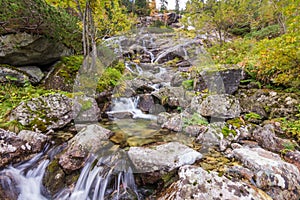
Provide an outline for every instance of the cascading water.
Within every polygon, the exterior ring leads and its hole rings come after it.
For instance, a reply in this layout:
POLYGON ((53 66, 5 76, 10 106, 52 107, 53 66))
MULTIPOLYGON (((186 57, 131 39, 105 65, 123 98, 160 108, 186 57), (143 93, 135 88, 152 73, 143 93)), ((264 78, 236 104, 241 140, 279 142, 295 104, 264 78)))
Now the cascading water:
POLYGON ((95 156, 91 156, 88 162, 82 170, 79 178, 73 191, 69 194, 62 194, 57 196, 56 199, 65 200, 94 200, 113 199, 117 200, 123 198, 130 199, 134 198, 139 199, 137 188, 134 181, 133 173, 130 167, 127 163, 125 159, 120 156, 120 154, 113 154, 109 156, 100 157, 99 160, 95 156))
POLYGON ((79 178, 74 189, 71 192, 70 189, 64 188, 57 194, 52 197, 48 194, 42 184, 42 180, 46 169, 50 161, 49 159, 45 159, 45 152, 43 152, 38 154, 30 160, 16 167, 11 166, 0 172, 0 177, 2 188, 9 191, 8 199, 29 200, 46 200, 50 199, 61 200, 97 200, 112 199, 117 200, 123 198, 130 199, 134 198, 139 200, 139 195, 134 181, 133 172, 126 160, 124 154, 115 153, 111 155, 100 157, 98 160, 96 156, 91 156, 88 162, 82 170, 79 178))
POLYGON ((107 112, 107 114, 112 116, 113 114, 118 113, 131 113, 133 117, 134 118, 138 118, 147 119, 156 120, 156 116, 150 114, 146 114, 141 111, 141 110, 137 108, 138 106, 139 97, 137 96, 138 97, 128 98, 124 97, 118 98, 116 98, 112 100, 112 104, 111 111, 107 112))
POLYGON ((49 162, 49 159, 41 160, 44 153, 39 153, 34 157, 30 160, 16 167, 11 166, 6 169, 0 172, 0 176, 2 188, 6 189, 10 191, 9 197, 10 199, 27 200, 48 200, 42 193, 43 189, 42 183, 42 179, 46 168, 49 162))

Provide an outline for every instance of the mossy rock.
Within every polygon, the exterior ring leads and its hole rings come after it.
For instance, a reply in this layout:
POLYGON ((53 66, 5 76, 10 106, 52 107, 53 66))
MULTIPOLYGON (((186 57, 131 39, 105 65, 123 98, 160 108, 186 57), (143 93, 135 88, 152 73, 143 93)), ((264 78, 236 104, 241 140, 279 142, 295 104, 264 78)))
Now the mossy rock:
POLYGON ((44 82, 44 86, 48 89, 62 90, 63 91, 72 92, 75 79, 78 72, 83 62, 83 56, 79 55, 81 56, 75 56, 65 57, 60 60, 54 67, 53 71, 44 82))

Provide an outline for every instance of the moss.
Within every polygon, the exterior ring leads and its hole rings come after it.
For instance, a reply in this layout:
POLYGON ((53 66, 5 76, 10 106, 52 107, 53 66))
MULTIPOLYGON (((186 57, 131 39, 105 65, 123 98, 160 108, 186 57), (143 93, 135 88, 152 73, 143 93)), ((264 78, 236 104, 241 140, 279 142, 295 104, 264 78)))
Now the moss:
POLYGON ((249 113, 248 113, 245 115, 245 119, 248 120, 261 120, 262 118, 259 114, 251 112, 249 113))
POLYGON ((228 126, 224 126, 221 131, 223 135, 225 138, 232 134, 233 136, 237 136, 235 135, 237 134, 235 130, 230 129, 228 126))
POLYGON ((101 76, 98 81, 97 86, 97 91, 99 92, 103 92, 103 91, 112 89, 116 86, 117 86, 119 81, 122 77, 122 73, 124 72, 125 68, 124 62, 122 61, 120 61, 113 66, 111 66, 106 68, 101 76))
POLYGON ((233 126, 233 127, 238 128, 239 128, 243 125, 245 125, 245 122, 240 118, 236 118, 228 120, 227 121, 226 123, 233 126))
POLYGON ((58 159, 56 159, 52 161, 47 167, 48 172, 53 173, 54 173, 60 168, 58 159))
POLYGON ((188 90, 192 90, 194 85, 194 80, 186 80, 182 82, 182 86, 186 89, 188 90))
POLYGON ((196 113, 195 113, 189 118, 183 118, 184 127, 192 125, 208 125, 208 121, 203 117, 200 115, 196 113))

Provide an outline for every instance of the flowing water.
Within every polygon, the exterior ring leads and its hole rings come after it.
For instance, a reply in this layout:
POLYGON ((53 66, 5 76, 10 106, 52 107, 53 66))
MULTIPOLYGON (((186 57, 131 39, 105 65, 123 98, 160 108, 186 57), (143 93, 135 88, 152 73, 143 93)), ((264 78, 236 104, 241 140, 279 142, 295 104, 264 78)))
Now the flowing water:
MULTIPOLYGON (((46 200, 50 199, 69 200, 98 200, 111 199, 115 200, 122 199, 143 199, 139 193, 138 189, 135 183, 132 169, 128 161, 124 155, 120 157, 118 152, 109 156, 92 155, 82 170, 74 188, 64 188, 54 196, 49 195, 43 185, 42 181, 46 168, 53 157, 57 152, 53 155, 49 157, 49 151, 45 151, 25 162, 14 166, 10 166, 0 172, 0 183, 4 189, 10 191, 8 199, 29 200, 46 200)), ((113 99, 110 111, 107 114, 114 120, 103 123, 102 125, 111 130, 117 135, 123 135, 119 140, 113 138, 114 142, 121 145, 134 146, 140 146, 158 142, 179 141, 184 144, 191 146, 192 142, 192 138, 183 134, 162 132, 156 122, 157 116, 144 113, 138 108, 139 96, 128 98, 122 97, 113 99), (119 113, 129 113, 133 118, 121 119, 113 117, 119 113)), ((171 52, 177 51, 180 56, 184 58, 191 57, 185 47, 191 44, 191 40, 183 44, 174 45, 155 55, 153 52, 156 47, 154 39, 149 35, 145 34, 140 40, 144 52, 150 56, 151 64, 157 63, 165 56, 171 52)), ((131 73, 140 76, 144 73, 143 69, 137 64, 133 62, 126 62, 125 67, 131 73)), ((107 41, 114 41, 119 46, 114 50, 123 53, 127 46, 122 46, 121 44, 125 37, 107 39, 107 41)), ((164 80, 164 75, 168 73, 166 67, 158 67, 159 71, 154 77, 164 80)), ((170 85, 170 81, 164 81, 150 85, 156 90, 164 86, 170 85)))

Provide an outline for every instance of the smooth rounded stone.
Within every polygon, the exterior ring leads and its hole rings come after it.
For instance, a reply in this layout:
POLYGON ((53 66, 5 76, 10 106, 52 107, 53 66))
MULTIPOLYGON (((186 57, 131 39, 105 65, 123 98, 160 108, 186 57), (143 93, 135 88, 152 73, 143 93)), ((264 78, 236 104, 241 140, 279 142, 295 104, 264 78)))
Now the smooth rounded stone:
POLYGON ((285 144, 289 144, 292 142, 289 140, 280 138, 275 135, 275 127, 271 124, 267 124, 262 127, 258 127, 254 130, 252 134, 253 138, 257 141, 259 145, 266 149, 274 152, 279 153, 285 148, 284 146, 285 144))
POLYGON ((298 200, 300 195, 300 173, 298 169, 295 165, 288 163, 282 160, 279 155, 265 150, 261 148, 239 148, 233 150, 234 156, 242 162, 244 166, 248 168, 253 171, 257 175, 253 178, 256 183, 257 187, 261 188, 273 198, 277 200, 284 200, 287 194, 291 200, 298 200))
POLYGON ((69 172, 82 168, 86 162, 89 154, 91 153, 95 153, 112 144, 108 139, 114 134, 109 130, 95 124, 93 124, 85 127, 70 140, 68 142, 66 151, 61 155, 59 159, 59 163, 63 169, 69 172))
POLYGON ((262 191, 256 188, 241 181, 236 181, 234 182, 224 176, 219 176, 218 172, 208 172, 200 167, 195 166, 185 165, 180 168, 178 173, 179 175, 179 180, 175 182, 164 191, 161 196, 159 196, 158 200, 162 200, 166 199, 173 200, 188 200, 197 199, 202 200, 206 199, 211 200, 223 199, 238 200, 242 199, 245 200, 251 200, 255 199, 264 200, 272 200, 272 198, 262 191))
POLYGON ((137 173, 144 173, 157 171, 159 170, 170 171, 179 167, 183 165, 192 164, 197 160, 201 159, 202 155, 198 152, 180 143, 176 142, 172 142, 150 148, 138 147, 130 147, 128 153, 129 157, 133 164, 135 168, 137 173))
POLYGON ((235 118, 240 116, 240 107, 239 102, 234 96, 225 94, 221 94, 223 95, 211 95, 204 99, 202 103, 201 103, 198 111, 202 116, 216 118, 221 118, 226 119, 231 118, 235 118))
POLYGON ((47 38, 41 35, 35 34, 35 35, 24 32, 22 33, 10 34, 4 35, 0 37, 0 43, 3 43, 0 47, 0 63, 9 64, 15 66, 26 66, 31 65, 44 66, 52 63, 58 60, 63 56, 71 55, 72 52, 61 43, 57 42, 54 42, 47 38))
POLYGON ((24 126, 32 128, 34 130, 38 130, 43 132, 48 130, 55 129, 63 128, 64 127, 71 122, 71 120, 78 114, 72 112, 73 106, 72 100, 64 95, 60 94, 49 94, 51 95, 46 95, 31 99, 30 101, 20 103, 16 108, 14 108, 9 116, 9 120, 16 120, 24 126))

